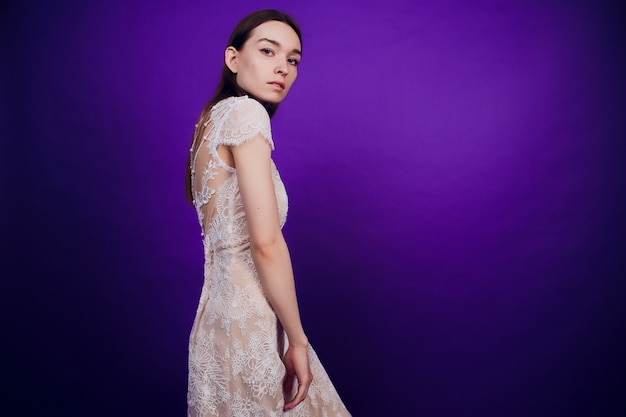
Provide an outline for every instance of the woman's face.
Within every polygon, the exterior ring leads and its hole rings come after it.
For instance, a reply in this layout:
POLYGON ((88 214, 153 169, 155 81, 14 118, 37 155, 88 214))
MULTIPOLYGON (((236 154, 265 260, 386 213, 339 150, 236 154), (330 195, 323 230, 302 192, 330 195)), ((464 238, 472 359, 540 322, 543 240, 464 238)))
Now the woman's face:
POLYGON ((253 96, 262 101, 272 103, 280 103, 286 96, 297 76, 297 66, 301 58, 301 44, 295 31, 287 24, 277 21, 269 21, 260 25, 253 30, 250 37, 239 51, 232 47, 228 47, 225 52, 225 61, 230 70, 236 74, 236 81, 239 86, 253 96))

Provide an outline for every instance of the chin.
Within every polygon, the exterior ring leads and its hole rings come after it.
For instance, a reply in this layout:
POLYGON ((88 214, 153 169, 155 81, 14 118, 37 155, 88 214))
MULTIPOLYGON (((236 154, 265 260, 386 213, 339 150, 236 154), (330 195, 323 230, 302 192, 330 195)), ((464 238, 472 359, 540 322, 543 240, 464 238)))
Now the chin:
POLYGON ((265 101, 270 104, 279 104, 283 101, 284 97, 282 97, 278 99, 269 100, 265 101))
POLYGON ((286 96, 286 94, 281 95, 271 94, 270 95, 258 96, 257 96, 260 101, 271 104, 278 104, 283 101, 283 100, 286 96))

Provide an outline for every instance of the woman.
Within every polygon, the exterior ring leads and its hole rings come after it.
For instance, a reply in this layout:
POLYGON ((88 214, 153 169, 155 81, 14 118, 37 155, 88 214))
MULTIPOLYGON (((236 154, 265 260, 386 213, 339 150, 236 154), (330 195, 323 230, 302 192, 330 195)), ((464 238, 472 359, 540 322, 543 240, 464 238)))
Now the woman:
POLYGON ((309 344, 300 320, 289 253, 281 231, 287 212, 287 195, 271 157, 271 151, 274 147, 269 120, 295 81, 302 50, 300 28, 291 17, 273 10, 262 10, 246 17, 235 27, 225 52, 225 64, 217 91, 201 112, 193 137, 188 166, 186 191, 188 199, 195 206, 203 233, 205 262, 204 285, 190 338, 189 360, 188 416, 350 416, 309 344))

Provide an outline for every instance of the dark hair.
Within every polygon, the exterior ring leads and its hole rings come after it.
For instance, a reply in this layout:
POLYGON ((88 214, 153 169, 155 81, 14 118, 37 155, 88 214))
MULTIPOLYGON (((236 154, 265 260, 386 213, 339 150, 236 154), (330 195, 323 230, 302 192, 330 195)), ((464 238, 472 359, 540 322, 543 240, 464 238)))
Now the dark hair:
MULTIPOLYGON (((249 39, 253 30, 260 25, 268 21, 280 21, 290 26, 296 33, 302 46, 302 38, 299 26, 295 20, 287 14, 272 9, 268 9, 251 13, 242 19, 237 25, 232 32, 227 46, 231 46, 240 51, 246 41, 249 39)), ((249 95, 254 98, 251 94, 242 89, 237 83, 235 74, 224 64, 218 86, 213 96, 204 106, 198 118, 197 124, 198 128, 210 117, 211 108, 220 101, 228 97, 237 96, 249 95)), ((193 195, 191 177, 191 165, 193 161, 192 157, 196 149, 190 149, 187 162, 185 182, 185 193, 187 201, 191 204, 193 201, 193 195)), ((266 109, 271 118, 277 110, 279 105, 278 103, 262 103, 266 109)), ((196 131, 193 132, 191 148, 196 131)), ((200 144, 197 140, 196 147, 200 144)))

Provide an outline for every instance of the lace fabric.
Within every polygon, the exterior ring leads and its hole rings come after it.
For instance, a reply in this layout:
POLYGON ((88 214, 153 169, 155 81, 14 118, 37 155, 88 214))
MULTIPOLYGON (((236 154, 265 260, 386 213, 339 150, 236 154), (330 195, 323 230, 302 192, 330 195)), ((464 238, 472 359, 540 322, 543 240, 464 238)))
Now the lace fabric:
MULTIPOLYGON (((320 417, 341 417, 350 416, 313 349, 309 348, 309 360, 314 379, 305 401, 292 410, 283 413, 284 399, 282 384, 286 370, 281 359, 288 346, 288 340, 264 294, 252 259, 244 209, 238 187, 236 169, 219 159, 218 146, 238 146, 259 134, 274 148, 268 113, 259 102, 245 96, 224 99, 212 108, 209 119, 197 125, 192 148, 192 179, 194 202, 202 232, 204 248, 204 282, 189 342, 188 417, 224 416, 251 417, 255 416, 320 417)), ((272 171, 281 228, 286 221, 288 204, 287 195, 276 166, 272 161, 272 171)))

